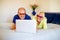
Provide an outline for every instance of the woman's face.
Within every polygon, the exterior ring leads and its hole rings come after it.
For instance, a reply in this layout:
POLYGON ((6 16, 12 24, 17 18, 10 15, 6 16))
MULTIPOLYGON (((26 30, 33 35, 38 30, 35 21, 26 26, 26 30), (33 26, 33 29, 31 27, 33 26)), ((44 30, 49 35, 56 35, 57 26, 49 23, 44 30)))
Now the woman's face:
POLYGON ((44 18, 43 14, 38 14, 37 16, 37 20, 40 21, 44 18))

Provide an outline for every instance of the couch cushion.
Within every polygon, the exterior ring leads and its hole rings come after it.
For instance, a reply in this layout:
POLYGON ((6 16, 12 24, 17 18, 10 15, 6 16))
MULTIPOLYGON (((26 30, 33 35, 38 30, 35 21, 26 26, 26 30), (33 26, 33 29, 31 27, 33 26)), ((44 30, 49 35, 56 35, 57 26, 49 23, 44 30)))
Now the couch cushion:
POLYGON ((51 13, 46 13, 45 15, 47 19, 47 23, 51 23, 54 18, 55 15, 51 13))
POLYGON ((60 13, 47 13, 46 11, 45 15, 47 19, 47 23, 49 23, 60 24, 60 13))
POLYGON ((53 18, 52 23, 59 24, 60 24, 60 14, 56 14, 56 16, 54 16, 54 20, 53 18))

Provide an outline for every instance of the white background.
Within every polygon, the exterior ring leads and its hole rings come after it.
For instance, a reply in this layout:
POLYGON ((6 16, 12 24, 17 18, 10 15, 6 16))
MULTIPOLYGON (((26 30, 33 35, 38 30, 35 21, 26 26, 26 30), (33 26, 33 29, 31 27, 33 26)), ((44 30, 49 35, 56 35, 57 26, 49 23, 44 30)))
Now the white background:
POLYGON ((37 4, 39 6, 36 10, 37 14, 39 11, 50 12, 60 12, 60 0, 0 0, 0 23, 5 23, 6 22, 11 23, 14 15, 16 14, 19 7, 24 7, 26 10, 27 14, 31 16, 32 10, 30 6, 32 4, 37 4))

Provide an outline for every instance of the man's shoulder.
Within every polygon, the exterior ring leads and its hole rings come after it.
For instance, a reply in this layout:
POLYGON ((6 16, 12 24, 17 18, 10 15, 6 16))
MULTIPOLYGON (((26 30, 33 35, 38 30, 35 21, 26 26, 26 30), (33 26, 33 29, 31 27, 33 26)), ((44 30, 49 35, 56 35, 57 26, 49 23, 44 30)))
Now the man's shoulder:
POLYGON ((17 14, 15 15, 13 16, 16 17, 19 15, 17 14))
POLYGON ((15 18, 19 18, 18 14, 17 14, 13 17, 15 18))
POLYGON ((30 16, 26 14, 26 16, 30 17, 30 16))
POLYGON ((25 16, 26 19, 31 19, 31 17, 30 16, 26 14, 26 18, 25 16))

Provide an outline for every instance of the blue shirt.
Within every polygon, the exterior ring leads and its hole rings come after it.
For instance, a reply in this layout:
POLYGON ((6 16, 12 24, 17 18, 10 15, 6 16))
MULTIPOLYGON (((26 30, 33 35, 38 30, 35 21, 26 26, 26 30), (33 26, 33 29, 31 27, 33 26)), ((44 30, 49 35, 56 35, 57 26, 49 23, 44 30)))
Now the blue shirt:
MULTIPOLYGON (((15 15, 13 19, 13 23, 15 24, 16 23, 16 19, 20 19, 21 18, 17 15, 15 15)), ((25 20, 31 20, 31 17, 26 14, 25 16, 25 20)))

